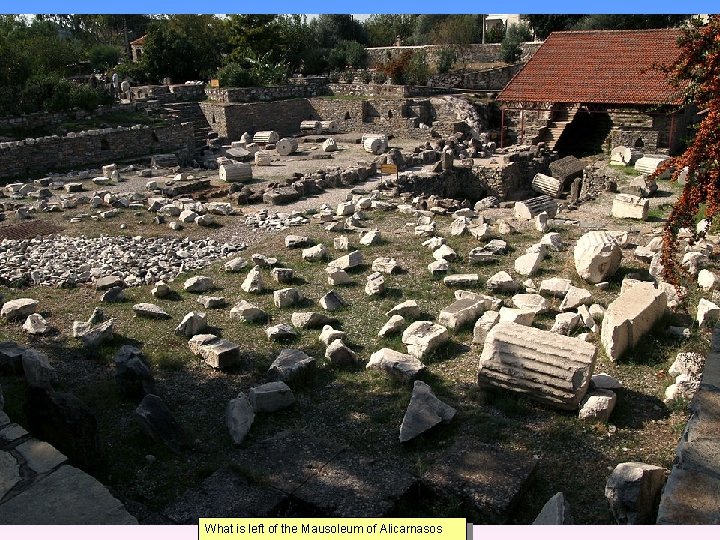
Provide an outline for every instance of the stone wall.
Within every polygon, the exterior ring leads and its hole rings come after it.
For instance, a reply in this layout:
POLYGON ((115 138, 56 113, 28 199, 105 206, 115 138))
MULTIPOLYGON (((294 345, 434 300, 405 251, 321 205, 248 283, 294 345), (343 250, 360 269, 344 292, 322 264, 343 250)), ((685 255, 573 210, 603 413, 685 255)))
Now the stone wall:
POLYGON ((718 524, 718 498, 720 494, 720 440, 720 384, 720 327, 713 330, 711 351, 707 355, 700 385, 690 405, 691 416, 677 448, 675 463, 663 491, 657 517, 657 524, 698 525, 718 524))
POLYGON ((123 104, 101 105, 92 111, 88 111, 80 109, 66 112, 50 113, 43 112, 27 114, 16 116, 8 116, 0 118, 0 129, 24 128, 31 129, 54 125, 79 120, 93 116, 101 116, 105 114, 118 112, 131 113, 136 111, 139 107, 137 103, 123 104))
POLYGON ((609 137, 610 149, 619 146, 624 146, 632 148, 637 148, 646 153, 653 153, 657 152, 658 146, 658 131, 651 128, 621 128, 617 129, 612 129, 609 137))
POLYGON ((193 127, 188 122, 179 125, 151 128, 151 127, 92 130, 62 137, 54 136, 0 144, 0 179, 25 178, 31 175, 111 163, 117 161, 159 153, 180 152, 187 159, 194 152, 193 127))
POLYGON ((205 93, 209 101, 220 103, 237 103, 266 102, 304 97, 313 97, 327 94, 329 89, 323 84, 293 84, 284 86, 264 87, 228 88, 206 88, 205 93))
POLYGON ((301 121, 318 118, 308 99, 292 99, 287 100, 265 103, 225 103, 203 102, 200 106, 211 128, 221 136, 233 140, 239 140, 243 133, 247 131, 252 134, 258 131, 272 130, 278 132, 282 137, 298 133, 301 121))
POLYGON ((521 68, 523 64, 518 64, 487 70, 468 72, 453 72, 440 75, 435 75, 429 78, 428 82, 428 86, 434 87, 451 88, 459 88, 477 90, 500 90, 504 88, 510 80, 521 68))
MULTIPOLYGON (((438 53, 446 46, 434 45, 420 45, 422 46, 379 47, 367 49, 369 65, 374 66, 384 63, 391 59, 395 58, 406 51, 414 52, 420 50, 424 50, 427 55, 428 62, 433 65, 437 64, 438 53)), ((498 42, 494 44, 473 44, 463 49, 461 54, 464 61, 470 63, 490 63, 502 61, 500 50, 501 46, 498 42)), ((521 62, 526 62, 537 50, 542 42, 528 42, 521 44, 522 53, 521 58, 521 62)))
POLYGON ((396 99, 338 99, 317 97, 309 99, 297 99, 278 101, 270 103, 224 103, 202 102, 200 106, 211 128, 221 136, 233 140, 238 140, 245 131, 251 134, 257 131, 268 130, 275 130, 282 136, 291 136, 298 133, 301 120, 336 120, 341 132, 369 132, 376 131, 423 136, 418 127, 421 122, 429 123, 434 115, 429 100, 396 99))

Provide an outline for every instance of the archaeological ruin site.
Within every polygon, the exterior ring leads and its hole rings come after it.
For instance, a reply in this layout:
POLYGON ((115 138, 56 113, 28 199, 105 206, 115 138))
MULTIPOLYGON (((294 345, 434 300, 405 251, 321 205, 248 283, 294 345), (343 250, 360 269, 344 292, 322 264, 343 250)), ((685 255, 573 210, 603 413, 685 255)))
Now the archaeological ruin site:
MULTIPOLYGON (((475 524, 713 524, 720 517, 720 231, 704 213, 680 229, 675 253, 683 280, 672 284, 663 271, 663 236, 670 213, 693 174, 653 173, 688 146, 705 112, 683 101, 666 71, 680 56, 680 27, 642 30, 570 30, 520 44, 516 62, 502 61, 500 43, 475 43, 462 48, 464 66, 419 83, 380 81, 372 69, 422 49, 429 66, 441 60, 438 45, 368 47, 368 70, 350 68, 340 80, 331 75, 293 75, 281 84, 231 87, 214 80, 124 85, 113 101, 93 108, 13 114, 0 118, 0 524, 196 524, 201 517, 462 517, 475 524)), ((131 42, 138 58, 145 38, 131 42)))

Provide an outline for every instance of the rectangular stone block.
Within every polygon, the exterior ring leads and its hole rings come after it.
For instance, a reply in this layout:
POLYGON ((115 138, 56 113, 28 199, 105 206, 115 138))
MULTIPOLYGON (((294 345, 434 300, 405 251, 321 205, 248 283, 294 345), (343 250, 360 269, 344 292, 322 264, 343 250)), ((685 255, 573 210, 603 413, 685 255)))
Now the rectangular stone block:
POLYGON ((487 335, 479 362, 478 383, 481 387, 496 387, 523 394, 542 402, 567 410, 577 409, 588 388, 598 351, 595 345, 577 339, 538 329, 509 322, 503 322, 494 327, 487 335))
POLYGON ((608 356, 613 362, 618 360, 625 351, 634 347, 663 315, 667 307, 667 297, 665 292, 655 288, 653 283, 641 282, 625 290, 608 306, 603 319, 601 330, 601 342, 608 356))
POLYGON ((611 213, 612 217, 619 218, 637 219, 643 221, 647 220, 649 209, 649 200, 634 195, 624 194, 619 194, 614 197, 611 213))

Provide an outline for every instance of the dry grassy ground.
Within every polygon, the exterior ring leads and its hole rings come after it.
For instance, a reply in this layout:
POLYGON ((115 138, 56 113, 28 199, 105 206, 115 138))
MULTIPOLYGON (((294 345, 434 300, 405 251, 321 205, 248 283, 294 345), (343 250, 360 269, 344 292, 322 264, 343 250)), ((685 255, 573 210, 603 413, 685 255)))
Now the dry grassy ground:
MULTIPOLYGON (((609 425, 583 423, 572 413, 557 411, 508 393, 480 391, 475 383, 480 347, 472 345, 472 328, 452 332, 452 339, 427 361, 428 373, 422 377, 440 398, 459 410, 455 419, 407 445, 398 443, 398 430, 412 390, 389 380, 384 374, 362 369, 372 353, 383 346, 405 351, 399 338, 377 338, 389 308, 407 299, 416 299, 428 319, 436 319, 440 310, 454 300, 453 291, 426 271, 432 254, 406 224, 414 219, 394 212, 370 211, 368 227, 382 230, 384 241, 378 246, 362 247, 365 265, 352 271, 353 283, 336 289, 349 305, 335 315, 362 363, 355 371, 323 366, 301 386, 293 386, 298 403, 285 411, 258 415, 242 448, 284 430, 299 430, 309 438, 336 439, 363 454, 382 455, 409 464, 418 475, 445 452, 460 435, 538 456, 539 464, 528 492, 520 502, 514 521, 529 524, 548 498, 558 491, 566 493, 577 523, 609 523, 611 519, 604 497, 605 480, 616 464, 625 461, 641 461, 670 468, 678 438, 687 418, 683 406, 667 408, 662 401, 664 389, 673 380, 665 373, 677 352, 707 348, 707 336, 694 329, 692 338, 684 343, 662 332, 668 323, 688 322, 687 312, 670 315, 635 350, 613 365, 600 350, 595 372, 607 372, 625 383, 609 425), (405 271, 385 278, 389 289, 382 297, 370 299, 364 293, 365 279, 375 256, 394 256, 405 271)), ((106 453, 106 467, 97 474, 120 499, 142 510, 146 519, 220 467, 232 464, 235 452, 222 418, 228 400, 265 380, 265 372, 282 347, 300 348, 323 364, 324 350, 316 330, 305 330, 288 345, 267 341, 263 327, 229 319, 229 308, 243 298, 270 312, 272 324, 289 321, 292 311, 322 310, 316 301, 332 288, 326 282, 325 264, 303 262, 299 250, 287 250, 283 243, 285 234, 301 234, 327 246, 333 257, 344 254, 332 249, 334 235, 313 224, 261 237, 247 252, 279 257, 281 265, 295 269, 297 285, 308 300, 302 308, 277 309, 273 304, 272 290, 285 287, 274 282, 266 269, 262 274, 269 289, 261 295, 245 294, 239 287, 246 274, 223 273, 221 261, 199 273, 213 277, 219 294, 228 300, 228 308, 207 311, 208 321, 222 337, 238 343, 254 367, 245 371, 217 372, 189 353, 186 339, 172 332, 186 312, 204 309, 193 294, 182 291, 184 275, 170 285, 176 294, 169 300, 154 300, 147 286, 127 290, 127 302, 101 306, 116 321, 116 339, 93 357, 87 357, 69 333, 73 320, 85 320, 99 303, 97 292, 86 286, 68 290, 47 288, 1 289, 6 299, 27 296, 41 300, 40 311, 58 331, 53 337, 28 338, 18 324, 0 321, 0 337, 32 345, 48 353, 60 375, 59 389, 73 392, 95 412, 106 453), (113 354, 124 343, 139 345, 152 365, 160 395, 194 441, 191 450, 178 456, 146 438, 132 416, 136 403, 123 399, 114 380, 113 354), (171 315, 170 321, 135 319, 131 306, 138 302, 156 302, 171 315)), ((450 217, 438 217, 438 232, 461 257, 451 265, 451 273, 480 273, 480 291, 488 277, 502 269, 512 269, 514 259, 542 236, 528 226, 505 238, 511 251, 493 264, 477 265, 467 262, 467 251, 481 244, 468 236, 449 236, 450 217)), ((557 229, 570 249, 546 258, 535 281, 554 276, 571 278, 574 285, 594 290, 576 275, 572 261, 572 244, 585 230, 578 226, 557 229)), ((449 516, 464 512, 458 505, 438 498, 399 505, 396 514, 449 516)), ((22 425, 24 421, 25 382, 20 377, 1 376, 9 416, 22 425)), ((121 219, 129 225, 124 234, 171 235, 166 226, 151 226, 151 214, 124 210, 121 219)), ((617 295, 624 274, 647 271, 626 249, 623 265, 606 292, 596 291, 594 300, 605 307, 617 295)), ((100 234, 121 221, 110 224, 66 224, 65 234, 100 234)), ((581 222, 603 220, 618 229, 629 225, 588 210, 589 220, 576 213, 581 222)), ((552 300, 550 313, 539 318, 535 325, 549 330, 561 300, 552 300)), ((632 224, 631 240, 645 245, 650 226, 632 224)), ((359 248, 357 233, 348 233, 352 249, 359 248)), ((512 210, 494 210, 492 216, 509 215, 512 210)), ((222 226, 241 218, 221 218, 222 226)), ((691 291, 690 305, 696 304, 696 293, 691 291)), ((500 295, 509 306, 511 295, 500 295)))

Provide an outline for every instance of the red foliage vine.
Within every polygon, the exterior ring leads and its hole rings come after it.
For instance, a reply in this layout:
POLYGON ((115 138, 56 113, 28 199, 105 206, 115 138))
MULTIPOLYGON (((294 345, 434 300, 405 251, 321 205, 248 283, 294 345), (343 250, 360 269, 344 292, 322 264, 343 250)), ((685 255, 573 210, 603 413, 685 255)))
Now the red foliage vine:
POLYGON ((672 210, 664 229, 661 260, 665 280, 677 286, 683 273, 678 258, 678 233, 681 228, 688 227, 695 233, 695 217, 702 204, 706 204, 706 217, 710 222, 720 211, 720 15, 711 15, 708 24, 703 25, 697 20, 685 28, 679 41, 681 55, 670 71, 671 80, 684 93, 683 100, 685 104, 695 104, 702 113, 702 118, 692 143, 683 154, 666 160, 650 177, 654 179, 673 167, 671 181, 677 181, 683 169, 687 168, 686 183, 681 195, 672 210))

